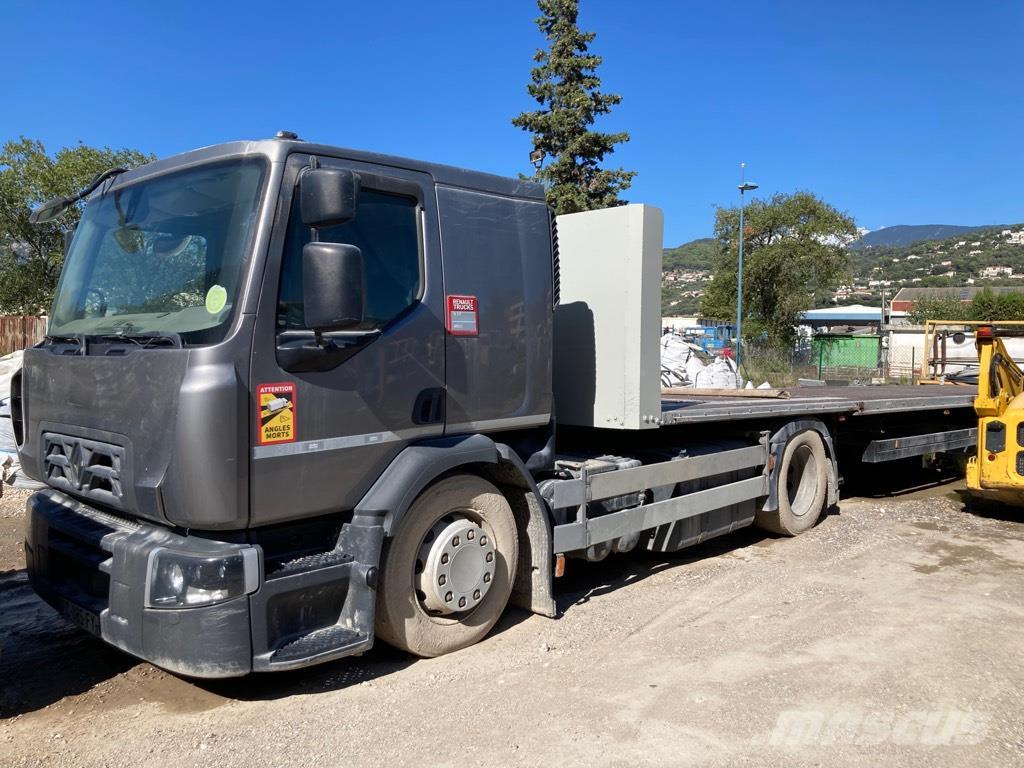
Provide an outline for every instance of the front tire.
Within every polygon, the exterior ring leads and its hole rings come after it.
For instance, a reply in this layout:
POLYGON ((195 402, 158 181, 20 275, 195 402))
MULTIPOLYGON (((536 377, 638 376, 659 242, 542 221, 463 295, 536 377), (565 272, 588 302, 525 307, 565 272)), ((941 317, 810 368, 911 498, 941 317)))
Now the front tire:
POLYGON ((778 488, 778 509, 774 511, 757 511, 755 518, 756 524, 763 529, 782 535, 795 536, 808 530, 816 524, 827 502, 829 464, 821 434, 813 430, 807 430, 797 434, 787 443, 777 476, 778 488))
POLYGON ((506 499, 491 483, 472 475, 455 475, 441 480, 422 492, 402 519, 394 536, 385 543, 378 587, 376 615, 376 633, 379 638, 396 647, 422 657, 434 657, 465 648, 486 636, 503 613, 512 590, 518 558, 518 536, 514 515, 506 499))

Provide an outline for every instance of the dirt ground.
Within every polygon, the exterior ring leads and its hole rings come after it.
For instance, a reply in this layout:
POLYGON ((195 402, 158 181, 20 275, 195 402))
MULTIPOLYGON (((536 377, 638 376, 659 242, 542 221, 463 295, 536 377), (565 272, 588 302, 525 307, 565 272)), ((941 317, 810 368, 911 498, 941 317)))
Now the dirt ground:
POLYGON ((25 580, 21 547, 24 495, 6 491, 0 515, 0 766, 179 766, 436 765, 440 766, 825 765, 1024 765, 1024 668, 1024 516, 1009 509, 965 509, 952 485, 889 498, 845 500, 810 533, 794 539, 773 538, 750 528, 670 557, 620 556, 592 565, 573 560, 557 586, 562 617, 556 621, 510 610, 496 632, 479 645, 448 657, 416 662, 382 645, 366 655, 295 673, 197 685, 119 653, 71 628, 34 597, 25 580))

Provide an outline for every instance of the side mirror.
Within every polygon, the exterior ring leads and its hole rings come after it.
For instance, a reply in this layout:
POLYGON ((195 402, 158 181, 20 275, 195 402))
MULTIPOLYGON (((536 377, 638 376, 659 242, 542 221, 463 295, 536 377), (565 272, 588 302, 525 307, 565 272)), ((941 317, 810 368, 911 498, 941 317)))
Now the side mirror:
POLYGON ((311 242, 303 247, 303 293, 305 326, 318 333, 342 330, 358 325, 363 319, 364 306, 363 261, 360 249, 354 245, 326 242, 311 242))
POLYGON ((51 222, 62 214, 74 203, 77 198, 57 198, 46 202, 30 213, 29 220, 30 224, 37 225, 51 222))
POLYGON ((351 171, 342 169, 316 168, 305 171, 300 178, 299 186, 301 218, 305 225, 316 228, 323 228, 335 226, 351 221, 355 216, 358 203, 359 189, 359 176, 351 171))

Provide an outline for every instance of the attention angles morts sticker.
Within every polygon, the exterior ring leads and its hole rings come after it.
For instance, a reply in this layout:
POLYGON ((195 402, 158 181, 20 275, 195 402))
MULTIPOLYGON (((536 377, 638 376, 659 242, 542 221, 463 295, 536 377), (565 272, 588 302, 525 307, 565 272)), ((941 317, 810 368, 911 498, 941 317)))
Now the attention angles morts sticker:
POLYGON ((295 384, 291 382, 280 383, 260 384, 257 389, 258 444, 262 445, 292 442, 296 439, 296 399, 295 384))

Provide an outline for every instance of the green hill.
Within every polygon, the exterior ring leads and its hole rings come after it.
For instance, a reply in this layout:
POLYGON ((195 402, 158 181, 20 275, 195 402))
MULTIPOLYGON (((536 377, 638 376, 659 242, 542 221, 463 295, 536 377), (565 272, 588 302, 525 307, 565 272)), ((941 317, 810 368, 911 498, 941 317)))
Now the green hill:
POLYGON ((670 249, 664 249, 663 256, 663 271, 702 270, 711 270, 712 256, 717 248, 717 241, 713 238, 701 238, 670 249))
MULTIPOLYGON (((912 238, 926 232, 947 232, 953 229, 956 233, 946 238, 915 241, 909 244, 869 245, 862 241, 849 249, 851 278, 845 290, 834 299, 840 304, 855 303, 878 304, 883 286, 889 298, 901 287, 939 287, 973 285, 1012 286, 1024 289, 1024 223, 983 229, 962 230, 944 226, 901 227, 902 233, 912 238), (1013 276, 1001 270, 999 275, 983 274, 983 270, 994 267, 1009 268, 1013 276)), ((712 274, 712 260, 719 243, 713 238, 702 238, 663 251, 662 316, 689 316, 697 314, 700 298, 712 274)))
POLYGON ((987 267, 1009 267, 1015 275, 1024 274, 1024 242, 1019 243, 1003 234, 1007 229, 1017 233, 1024 231, 1024 225, 1019 224, 991 229, 975 230, 942 239, 917 242, 910 245, 865 247, 850 250, 853 276, 861 282, 872 280, 887 280, 900 287, 913 285, 922 287, 952 285, 981 284, 1016 284, 1024 287, 1024 279, 1006 276, 984 277, 981 272, 987 267))
POLYGON ((719 243, 713 238, 701 238, 663 251, 662 286, 662 316, 685 316, 696 315, 700 296, 706 283, 710 280, 712 260, 719 243))

